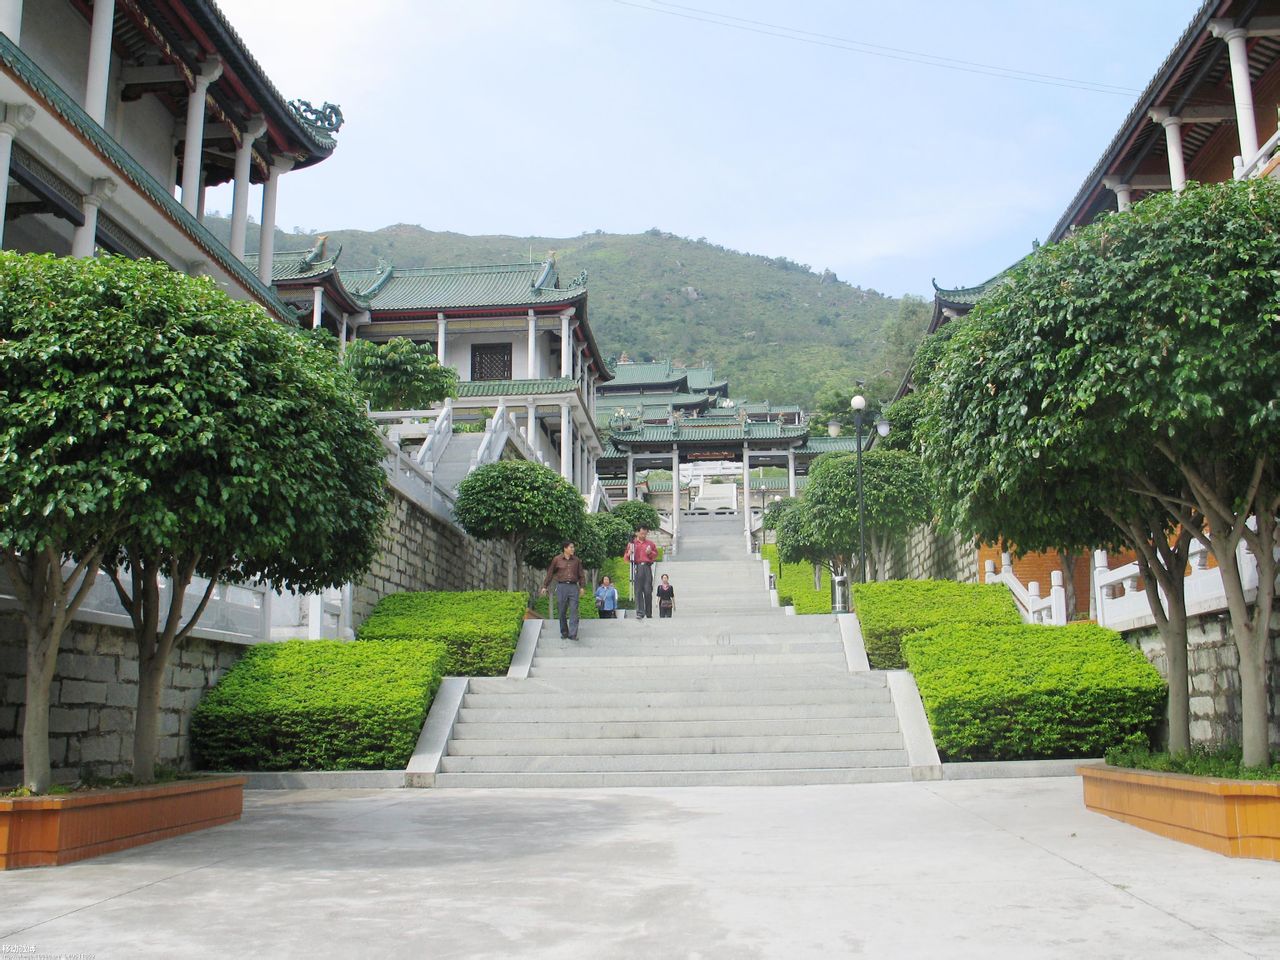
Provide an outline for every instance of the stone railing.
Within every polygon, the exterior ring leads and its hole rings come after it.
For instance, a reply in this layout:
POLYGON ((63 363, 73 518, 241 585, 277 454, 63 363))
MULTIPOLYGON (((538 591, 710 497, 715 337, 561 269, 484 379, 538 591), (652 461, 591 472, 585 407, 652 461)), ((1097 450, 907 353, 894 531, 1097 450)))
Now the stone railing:
POLYGON ((1257 177, 1261 175, 1268 166, 1280 147, 1280 128, 1260 148, 1258 153, 1252 158, 1247 159, 1238 155, 1234 159, 1234 179, 1239 181, 1257 177))
POLYGON ((583 494, 587 513, 598 513, 607 508, 609 501, 599 477, 595 477, 589 493, 583 494))
POLYGON ((1042 624, 1065 625, 1068 621, 1067 599, 1062 571, 1052 571, 1049 597, 1042 597, 1040 583, 1033 581, 1024 586, 1014 573, 1010 553, 1001 553, 1001 566, 998 572, 994 561, 987 560, 984 579, 987 584, 1001 583, 1009 588, 1020 614, 1025 622, 1042 624))
POLYGON ((493 416, 487 420, 484 436, 471 461, 471 469, 499 460, 507 444, 514 446, 523 458, 531 462, 547 465, 546 458, 535 449, 518 425, 506 405, 506 399, 501 398, 493 416))
MULTIPOLYGON (((201 617, 191 632, 194 637, 243 644, 258 643, 270 637, 274 592, 266 585, 217 584, 201 617)), ((132 629, 132 621, 122 604, 109 575, 98 570, 94 584, 75 616, 75 621, 132 629)), ((182 599, 184 623, 196 609, 208 585, 207 579, 195 577, 182 599)), ((17 610, 19 606, 12 584, 4 572, 0 570, 0 610, 17 610)), ((168 580, 161 577, 161 609, 167 609, 172 588, 168 580)), ((70 574, 71 566, 66 566, 63 574, 70 574)))
MULTIPOLYGON (((1145 590, 1139 586, 1140 572, 1137 562, 1127 564, 1114 570, 1109 569, 1106 551, 1096 551, 1094 555, 1094 578, 1095 604, 1098 623, 1116 630, 1125 631, 1153 626, 1155 622, 1145 590)), ((1191 544, 1189 570, 1184 582, 1186 608, 1189 617, 1222 611, 1228 607, 1220 569, 1208 567, 1209 551, 1205 544, 1195 541, 1191 544)), ((1257 596, 1258 571, 1255 559, 1242 541, 1236 552, 1246 599, 1249 603, 1257 596)))

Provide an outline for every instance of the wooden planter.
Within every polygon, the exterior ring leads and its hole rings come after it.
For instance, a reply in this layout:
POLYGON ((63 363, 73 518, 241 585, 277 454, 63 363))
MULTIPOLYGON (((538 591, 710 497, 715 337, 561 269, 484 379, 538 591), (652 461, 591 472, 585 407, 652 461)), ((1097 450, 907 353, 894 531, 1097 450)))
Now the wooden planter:
POLYGON ((58 865, 128 848, 237 820, 242 812, 245 777, 214 777, 137 787, 22 798, 0 798, 0 869, 34 866, 58 865))
POLYGON ((1152 832, 1228 856, 1280 860, 1280 782, 1226 780, 1090 764, 1076 768, 1083 779, 1084 799, 1087 808, 1152 832))

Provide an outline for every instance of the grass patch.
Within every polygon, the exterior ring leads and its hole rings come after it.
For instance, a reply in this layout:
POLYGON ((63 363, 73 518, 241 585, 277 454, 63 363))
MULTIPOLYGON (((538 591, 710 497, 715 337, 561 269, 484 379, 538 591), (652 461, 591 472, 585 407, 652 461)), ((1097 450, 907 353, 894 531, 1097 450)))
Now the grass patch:
POLYGON ((1273 754, 1269 766, 1243 766, 1241 747, 1234 744, 1217 747, 1194 745, 1188 754, 1174 754, 1152 751, 1146 738, 1136 737, 1125 743, 1108 749, 1105 754, 1106 763, 1111 766, 1212 778, 1263 781, 1280 781, 1280 754, 1273 754))
POLYGON ((815 591, 813 583, 813 566, 807 563, 783 564, 779 561, 776 544, 762 544, 761 556, 769 562, 771 571, 775 578, 775 587, 779 594, 779 603, 783 606, 794 606, 797 614, 828 614, 832 613, 830 571, 824 567, 820 568, 820 587, 815 591))

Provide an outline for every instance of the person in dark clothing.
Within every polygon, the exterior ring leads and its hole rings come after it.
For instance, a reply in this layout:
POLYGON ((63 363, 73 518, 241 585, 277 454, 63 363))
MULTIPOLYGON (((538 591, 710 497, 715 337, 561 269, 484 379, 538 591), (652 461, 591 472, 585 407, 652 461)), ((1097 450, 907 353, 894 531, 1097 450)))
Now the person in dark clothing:
POLYGON ((674 590, 669 581, 668 574, 662 574, 660 584, 656 590, 660 618, 672 618, 674 606, 674 590))
POLYGON ((555 597, 559 610, 559 620, 561 639, 577 640, 579 613, 578 600, 585 592, 585 572, 580 561, 575 555, 575 544, 571 541, 565 541, 562 545, 562 553, 553 559, 547 571, 540 593, 546 595, 551 582, 555 582, 555 597))
POLYGON ((625 556, 631 563, 634 586, 636 620, 652 617, 652 595, 653 585, 652 572, 653 564, 657 559, 657 545, 648 539, 648 527, 640 526, 637 530, 634 539, 628 545, 625 556))

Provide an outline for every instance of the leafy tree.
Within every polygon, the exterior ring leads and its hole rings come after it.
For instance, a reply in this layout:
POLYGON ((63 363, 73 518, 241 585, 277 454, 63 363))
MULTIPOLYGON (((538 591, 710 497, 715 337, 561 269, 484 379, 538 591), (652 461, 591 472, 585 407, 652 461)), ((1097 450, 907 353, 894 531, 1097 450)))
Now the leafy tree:
POLYGON ((602 512, 589 515, 588 520, 595 529, 600 539, 605 559, 621 557, 632 535, 632 524, 615 512, 602 512))
POLYGON ((456 393, 458 377, 454 369, 440 365, 430 344, 418 344, 405 338, 396 337, 382 343, 359 339, 349 342, 343 354, 343 365, 353 374, 361 392, 374 410, 407 410, 424 409, 456 393))
POLYGON ((113 261, 24 255, 0 251, 0 559, 19 602, 26 640, 25 714, 23 733, 23 784, 33 792, 46 792, 51 784, 48 732, 50 690, 62 634, 95 582, 99 560, 110 550, 129 521, 129 499, 144 489, 155 442, 150 424, 169 420, 176 408, 173 396, 146 389, 146 377, 130 359, 149 345, 133 328, 116 329, 116 320, 130 308, 142 269, 117 268, 113 261))
POLYGON ((766 505, 762 520, 763 528, 768 531, 778 531, 783 514, 799 503, 799 498, 788 497, 772 500, 766 505))
POLYGON ((643 501, 633 500, 620 503, 612 508, 611 513, 628 523, 633 531, 643 525, 652 530, 657 530, 660 525, 660 518, 655 508, 643 501))
POLYGON ((891 430, 888 436, 876 439, 876 448, 887 450, 899 450, 920 453, 920 439, 918 435, 918 426, 923 413, 923 394, 918 390, 893 401, 885 408, 884 415, 891 425, 891 430))
MULTIPOLYGON (((948 363, 937 384, 936 408, 978 409, 994 431, 989 470, 997 475, 1026 460, 1054 463, 1063 449, 1101 480, 1120 475, 1124 486, 1100 485, 1089 490, 1089 501, 1101 511, 1116 509, 1116 490, 1138 492, 1158 503, 1180 530, 1205 541, 1220 566, 1240 665, 1244 763, 1267 763, 1269 624, 1274 606, 1276 566, 1274 555, 1280 497, 1275 451, 1280 448, 1280 406, 1275 403, 1275 384, 1280 381, 1280 206, 1280 183, 1258 180, 1220 184, 1153 196, 1124 214, 1108 216, 1026 260, 971 313, 964 360, 948 363), (1236 550, 1243 541, 1258 564, 1259 584, 1254 605, 1247 602, 1236 550), (965 362, 974 368, 968 375, 956 370, 965 362)), ((948 449, 960 456, 960 439, 952 435, 948 449)))
MULTIPOLYGON (((353 384, 318 350, 250 304, 233 301, 207 280, 184 276, 159 263, 105 257, 81 260, 30 258, 7 264, 6 276, 26 277, 31 285, 6 300, 24 319, 6 332, 6 358, 30 359, 34 349, 58 358, 46 380, 5 378, 7 396, 19 407, 43 407, 43 431, 9 432, 5 450, 33 464, 46 457, 39 482, 55 511, 68 495, 80 514, 61 514, 73 538, 62 545, 62 556, 97 560, 112 579, 132 622, 141 657, 134 741, 134 777, 145 782, 154 776, 160 691, 170 652, 195 626, 218 580, 271 579, 279 586, 308 590, 345 581, 366 568, 376 550, 386 504, 381 442, 353 395, 353 384), (85 385, 82 397, 98 423, 41 395, 70 372, 85 385), (125 521, 101 509, 115 502, 92 497, 94 481, 111 472, 125 521), (197 574, 211 581, 193 612, 184 617, 185 590, 197 574), (66 470, 51 458, 61 444, 73 468, 66 470)), ((18 526, 9 542, 13 563, 26 562, 28 548, 39 545, 18 526)), ((58 546, 44 543, 47 578, 58 546)))
POLYGON ((500 540, 509 545, 508 590, 517 590, 517 567, 521 557, 538 566, 545 558, 541 552, 546 543, 574 537, 579 534, 585 510, 582 496, 570 483, 545 466, 527 461, 511 460, 486 464, 471 472, 458 486, 454 515, 467 533, 481 540, 500 540), (532 556, 526 550, 531 543, 536 547, 532 556))

